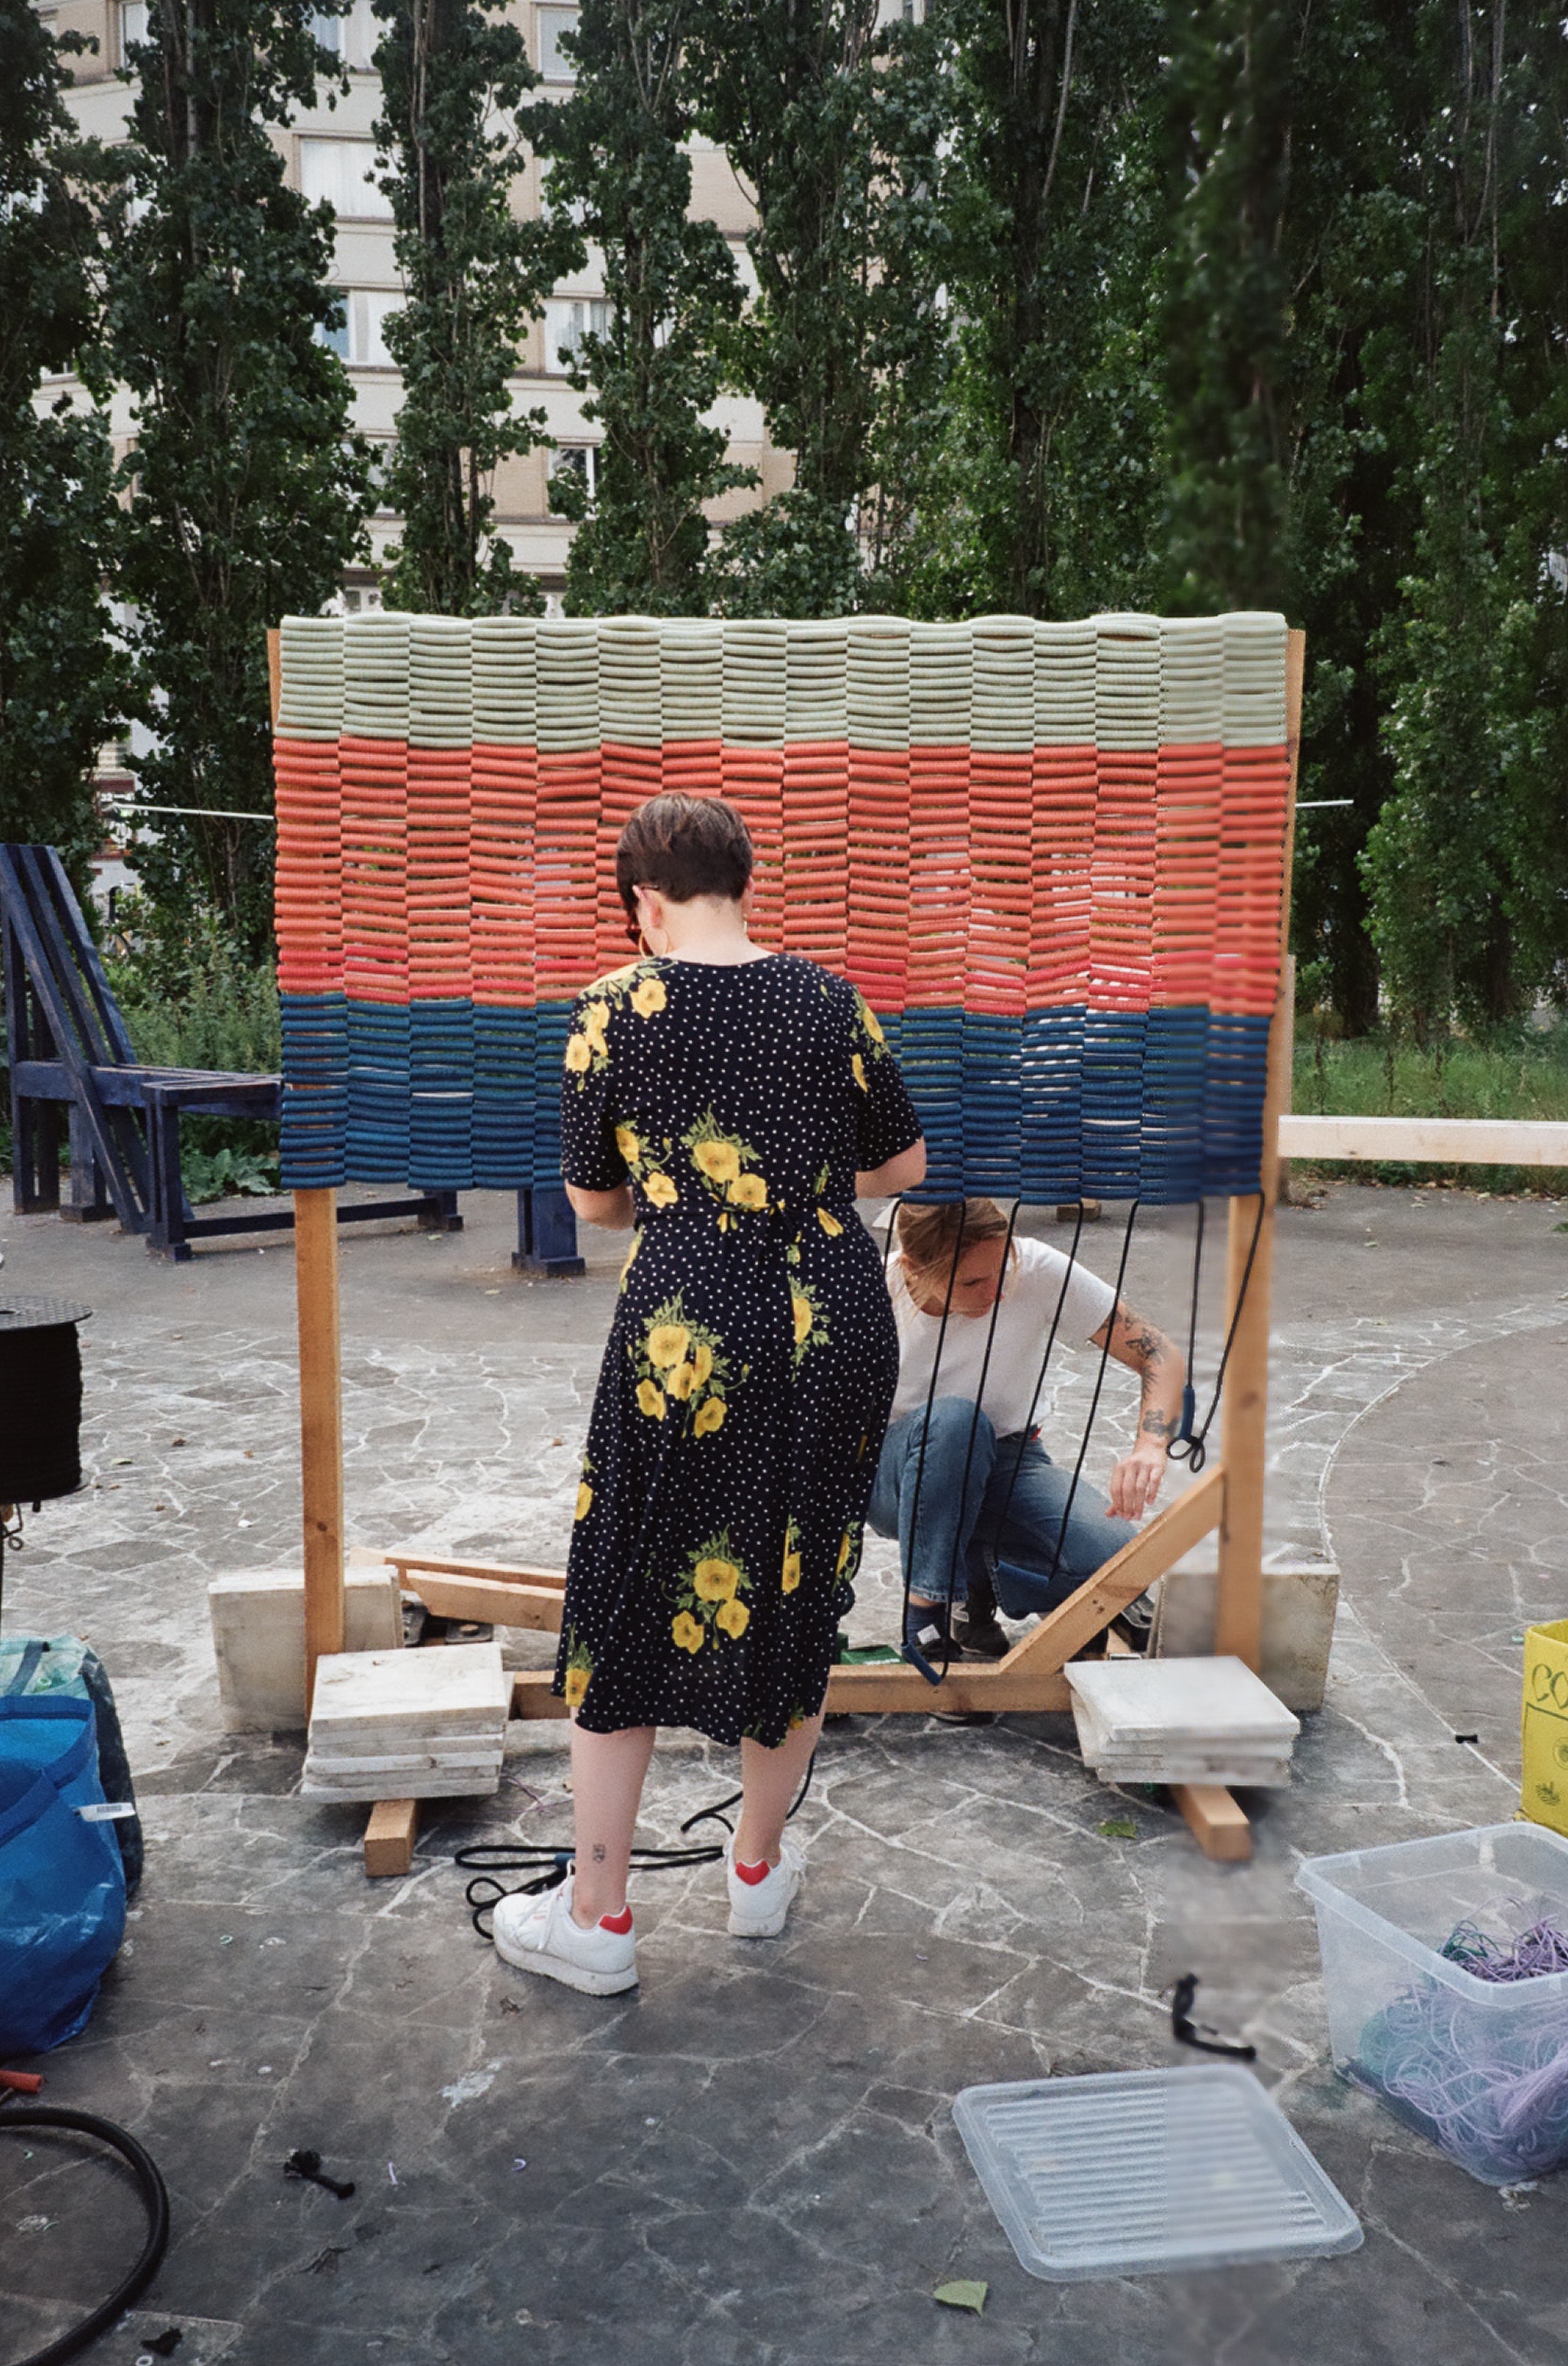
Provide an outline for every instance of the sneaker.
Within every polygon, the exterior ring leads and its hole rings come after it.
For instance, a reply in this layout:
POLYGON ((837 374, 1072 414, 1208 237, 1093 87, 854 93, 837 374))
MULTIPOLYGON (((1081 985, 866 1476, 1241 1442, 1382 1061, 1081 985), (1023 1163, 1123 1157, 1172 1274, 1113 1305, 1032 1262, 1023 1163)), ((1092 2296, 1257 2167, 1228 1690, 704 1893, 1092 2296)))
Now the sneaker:
POLYGON ((1010 1639, 994 1615, 987 1617, 962 1617, 955 1622, 953 1630, 953 1639, 966 1657, 993 1662, 1004 1658, 1011 1647, 1010 1639))
POLYGON ((775 1937, 783 1934, 792 1903, 804 1880, 804 1866, 798 1851, 786 1834, 782 1843, 780 1861, 761 1880, 748 1879, 737 1869, 733 1838, 727 1843, 725 1854, 729 1901, 728 1930, 731 1935, 751 1938, 775 1937))
POLYGON ((624 1930, 606 1919, 585 1931, 571 1917, 573 1877, 569 1874, 561 1887, 536 1898, 514 1892, 498 1902, 492 1915, 492 1935, 498 1954, 516 1967, 554 1979, 581 1992, 596 1996, 611 1996, 634 1987, 637 1980, 630 1909, 626 1910, 624 1930))

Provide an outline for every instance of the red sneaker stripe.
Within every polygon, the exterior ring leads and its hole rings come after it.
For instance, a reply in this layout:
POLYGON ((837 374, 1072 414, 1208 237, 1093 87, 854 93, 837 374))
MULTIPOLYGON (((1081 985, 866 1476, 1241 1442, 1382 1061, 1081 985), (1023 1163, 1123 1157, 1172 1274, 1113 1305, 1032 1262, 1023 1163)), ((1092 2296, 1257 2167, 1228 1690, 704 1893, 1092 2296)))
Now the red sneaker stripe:
POLYGON ((749 1886, 757 1886, 763 1882, 773 1869, 765 1862, 755 1865, 744 1864, 738 1859, 733 1859, 733 1868, 737 1876, 749 1886))
POLYGON ((618 1914, 600 1917, 600 1927, 617 1935, 625 1935, 630 1932, 633 1926, 633 1913, 629 1905, 618 1914))

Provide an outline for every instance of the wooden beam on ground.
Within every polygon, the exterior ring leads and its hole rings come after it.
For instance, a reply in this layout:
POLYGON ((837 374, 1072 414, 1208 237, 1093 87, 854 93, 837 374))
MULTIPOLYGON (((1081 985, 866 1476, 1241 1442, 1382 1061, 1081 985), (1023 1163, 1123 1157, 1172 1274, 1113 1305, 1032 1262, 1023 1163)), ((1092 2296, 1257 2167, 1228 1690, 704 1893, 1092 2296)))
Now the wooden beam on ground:
POLYGON ((513 1718, 546 1718, 565 1719, 569 1713, 564 1699, 554 1695, 551 1689, 554 1679, 553 1669, 513 1672, 511 1714, 513 1718))
POLYGON ((1280 1118, 1280 1154, 1293 1159, 1396 1162, 1468 1166, 1497 1165, 1568 1169, 1568 1123, 1561 1122, 1284 1113, 1280 1118))
POLYGON ((435 1574, 416 1566, 401 1575, 400 1583, 423 1602, 427 1610, 439 1617, 555 1632, 560 1631, 564 1596, 560 1590, 547 1585, 435 1574))
POLYGON ((379 1800, 372 1808, 364 1836, 364 1863, 367 1877, 376 1878, 405 1876, 412 1868, 418 1827, 419 1800, 412 1798, 379 1800))
POLYGON ((294 1192, 303 1511, 304 1590, 307 1714, 312 1699, 316 1663, 321 1656, 340 1653, 344 1647, 344 1515, 340 1340, 335 1192, 328 1187, 294 1192))
POLYGON ((1078 1654, 1113 1617, 1220 1524, 1226 1493, 1226 1474, 1224 1463, 1215 1465, 1152 1517, 1135 1538, 1018 1643, 995 1668, 998 1674, 1043 1676, 1057 1670, 1078 1654))
POLYGON ((1170 1786, 1173 1799, 1207 1857, 1216 1862, 1247 1862, 1252 1854, 1250 1829, 1246 1816, 1228 1790, 1222 1786, 1190 1784, 1170 1786))

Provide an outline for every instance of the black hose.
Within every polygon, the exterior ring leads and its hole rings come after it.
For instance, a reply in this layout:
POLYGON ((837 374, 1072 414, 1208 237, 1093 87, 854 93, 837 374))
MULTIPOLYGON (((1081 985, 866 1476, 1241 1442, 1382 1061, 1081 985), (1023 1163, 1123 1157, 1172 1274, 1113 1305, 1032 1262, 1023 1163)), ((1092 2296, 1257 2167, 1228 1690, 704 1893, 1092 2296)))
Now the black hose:
POLYGON ((17 2366, 58 2366, 77 2355, 140 2297, 160 2267, 170 2237, 170 2220, 166 2188, 156 2165, 140 2143, 123 2128, 96 2114, 55 2106, 27 2104, 0 2111, 0 2130, 58 2128, 89 2136, 116 2151, 131 2170, 147 2218, 147 2239, 137 2261, 117 2289, 76 2327, 21 2361, 17 2366))

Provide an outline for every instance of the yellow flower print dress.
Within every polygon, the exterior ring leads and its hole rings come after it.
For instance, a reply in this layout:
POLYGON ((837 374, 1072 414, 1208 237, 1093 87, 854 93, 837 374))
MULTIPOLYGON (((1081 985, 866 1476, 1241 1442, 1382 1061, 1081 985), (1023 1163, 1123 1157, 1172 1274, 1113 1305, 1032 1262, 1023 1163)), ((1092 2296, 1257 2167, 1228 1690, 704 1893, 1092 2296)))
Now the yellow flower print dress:
POLYGON ((557 1688, 590 1730, 680 1724, 732 1746, 746 1735, 773 1747, 822 1700, 838 1628, 850 1602, 862 1527, 896 1378, 898 1350, 878 1249, 854 1214, 854 1177, 917 1141, 919 1127, 881 1029, 852 986, 806 960, 776 954, 734 967, 650 958, 599 981, 577 999, 566 1048, 561 1131, 564 1179, 587 1189, 632 1185, 637 1234, 621 1284, 594 1403, 570 1553, 557 1688))

